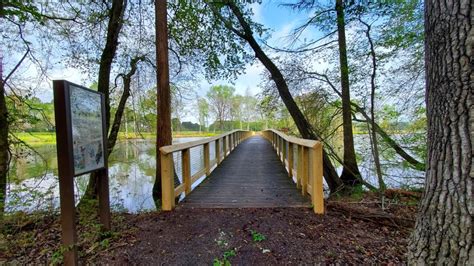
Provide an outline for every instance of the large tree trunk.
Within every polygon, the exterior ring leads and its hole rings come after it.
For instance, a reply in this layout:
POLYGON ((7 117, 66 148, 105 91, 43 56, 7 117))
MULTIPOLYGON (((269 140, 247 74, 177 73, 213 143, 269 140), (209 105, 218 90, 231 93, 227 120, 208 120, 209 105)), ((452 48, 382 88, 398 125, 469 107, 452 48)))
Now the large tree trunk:
POLYGON ((162 146, 172 145, 171 118, 171 97, 169 81, 168 45, 167 12, 166 1, 157 1, 155 3, 155 19, 156 41, 156 56, 157 60, 156 64, 157 68, 157 122, 156 165, 156 177, 153 189, 153 197, 159 209, 159 198, 160 200, 162 195, 161 172, 161 158, 159 150, 162 146))
POLYGON ((343 169, 341 179, 346 185, 355 185, 360 183, 359 179, 361 175, 360 174, 357 163, 354 145, 352 123, 352 117, 349 82, 349 70, 347 56, 345 29, 344 6, 343 0, 336 0, 337 25, 338 33, 339 56, 340 60, 341 83, 342 105, 343 131, 343 142, 344 146, 343 165, 343 169))
POLYGON ((4 215, 6 201, 7 177, 9 160, 9 156, 8 149, 9 151, 8 134, 8 112, 5 99, 5 88, 3 80, 3 66, 2 61, 0 56, 0 220, 4 215))
MULTIPOLYGON (((281 98, 294 121, 300 133, 303 138, 319 140, 321 139, 314 133, 311 126, 304 116, 294 100, 288 88, 288 86, 281 72, 273 62, 265 53, 261 48, 253 36, 253 34, 249 24, 246 22, 244 17, 240 10, 233 1, 224 1, 228 5, 239 22, 240 26, 243 28, 243 32, 240 32, 231 26, 228 21, 223 21, 226 27, 248 43, 254 51, 256 56, 265 67, 269 71, 281 98)), ((323 149, 323 171, 324 177, 329 187, 331 192, 335 192, 342 186, 342 182, 337 173, 326 151, 323 149)), ((219 11, 215 10, 216 15, 220 16, 219 11)))
POLYGON ((473 238, 473 216, 474 212, 473 191, 474 167, 473 157, 474 133, 474 101, 473 97, 474 77, 474 4, 471 0, 425 1, 425 35, 426 93, 428 128, 428 156, 425 189, 421 203, 414 232, 410 240, 408 258, 410 264, 425 264, 472 265, 474 261, 473 238))
MULTIPOLYGON (((113 0, 111 8, 109 12, 109 19, 107 33, 106 43, 101 56, 98 80, 98 91, 104 93, 105 98, 106 120, 106 132, 109 133, 110 123, 110 75, 112 64, 118 45, 118 39, 123 23, 123 16, 126 8, 127 0, 113 0)), ((88 186, 83 197, 84 200, 97 199, 98 195, 98 179, 99 177, 96 171, 90 175, 88 186)), ((110 150, 114 147, 109 144, 107 149, 110 150)))

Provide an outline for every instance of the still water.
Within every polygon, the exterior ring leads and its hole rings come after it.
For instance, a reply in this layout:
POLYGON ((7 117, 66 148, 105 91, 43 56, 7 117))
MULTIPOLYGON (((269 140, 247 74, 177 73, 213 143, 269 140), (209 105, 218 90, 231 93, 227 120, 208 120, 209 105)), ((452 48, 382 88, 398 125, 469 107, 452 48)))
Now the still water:
MULTIPOLYGON (((143 211, 156 210, 152 195, 152 189, 155 178, 155 142, 151 140, 128 140, 118 142, 109 160, 110 200, 112 208, 117 211, 124 211, 132 213, 143 211)), ((9 176, 10 182, 7 189, 7 212, 22 211, 29 212, 37 210, 56 211, 59 205, 59 195, 57 169, 56 149, 55 145, 40 145, 34 147, 34 151, 25 148, 12 151, 14 155, 9 176)), ((419 186, 423 183, 423 172, 416 171, 403 166, 403 162, 392 159, 384 161, 384 178, 388 187, 419 186)), ((377 185, 377 180, 374 174, 373 163, 370 153, 369 145, 361 145, 367 142, 366 137, 360 135, 356 137, 358 159, 361 172, 365 179, 372 184, 377 185)), ((191 174, 195 173, 204 167, 203 156, 203 146, 191 148, 191 174)), ((87 187, 88 175, 75 177, 75 189, 76 203, 80 198, 87 187)), ((181 180, 181 162, 180 153, 174 153, 175 170, 181 180)), ((172 142, 181 143, 196 140, 201 138, 177 138, 172 142)), ((210 145, 210 160, 215 159, 215 149, 213 141, 210 145)), ((192 186, 197 186, 203 179, 203 177, 192 186)), ((339 173, 343 170, 338 167, 339 173)))
MULTIPOLYGON (((124 211, 134 213, 141 211, 156 210, 155 205, 151 195, 154 182, 156 161, 155 156, 155 142, 151 140, 129 140, 118 142, 109 159, 110 200, 112 208, 117 211, 124 211)), ((29 212, 37 210, 56 210, 59 205, 59 189, 58 185, 56 149, 55 145, 40 145, 34 147, 34 151, 27 149, 21 149, 15 150, 9 177, 10 182, 7 189, 7 211, 24 211, 29 212)), ((203 146, 191 148, 191 170, 192 174, 203 168, 203 146)), ((87 187, 88 175, 75 177, 75 194, 77 203, 87 187)), ((176 172, 181 181, 181 162, 180 153, 175 153, 174 158, 176 172)), ((182 143, 200 139, 202 138, 178 138, 173 140, 173 143, 182 143)), ((211 161, 215 156, 214 143, 211 143, 210 152, 211 161)), ((194 186, 198 185, 201 179, 194 186)))

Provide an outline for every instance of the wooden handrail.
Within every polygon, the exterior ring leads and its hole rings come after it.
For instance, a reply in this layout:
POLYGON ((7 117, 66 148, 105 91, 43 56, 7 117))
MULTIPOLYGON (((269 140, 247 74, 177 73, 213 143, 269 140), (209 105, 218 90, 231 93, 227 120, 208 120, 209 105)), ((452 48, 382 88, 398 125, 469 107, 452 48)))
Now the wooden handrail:
POLYGON ((238 130, 235 130, 228 132, 220 135, 206 138, 194 141, 170 145, 161 147, 159 151, 163 154, 166 154, 183 150, 203 145, 214 141, 230 135, 236 132, 247 132, 249 131, 238 130))
POLYGON ((165 146, 160 148, 161 173, 162 191, 162 210, 167 211, 172 210, 175 206, 175 198, 184 192, 186 197, 191 191, 192 185, 203 176, 209 176, 214 166, 219 165, 226 156, 232 152, 232 150, 246 138, 254 133, 249 131, 235 130, 217 136, 189 142, 165 146), (199 146, 203 146, 204 154, 204 167, 192 175, 191 170, 191 154, 190 149, 199 146), (183 183, 175 187, 174 182, 174 173, 173 152, 181 152, 182 172, 183 183), (209 147, 211 142, 215 142, 215 159, 210 161, 210 149, 209 147), (223 157, 220 149, 222 143, 223 157))
POLYGON ((303 195, 310 194, 314 212, 318 214, 324 214, 323 174, 322 143, 318 141, 299 138, 287 135, 277 130, 270 129, 268 130, 262 131, 262 135, 271 142, 279 158, 288 172, 290 178, 295 178, 297 188, 301 189, 303 195), (298 163, 296 169, 293 168, 294 162, 298 163), (294 151, 296 147, 297 152, 295 157, 294 151))
POLYGON ((265 130, 262 132, 266 132, 268 131, 272 132, 276 134, 286 141, 291 143, 310 148, 314 147, 318 142, 318 141, 300 138, 295 137, 293 136, 289 136, 280 131, 273 129, 267 129, 269 130, 265 130))

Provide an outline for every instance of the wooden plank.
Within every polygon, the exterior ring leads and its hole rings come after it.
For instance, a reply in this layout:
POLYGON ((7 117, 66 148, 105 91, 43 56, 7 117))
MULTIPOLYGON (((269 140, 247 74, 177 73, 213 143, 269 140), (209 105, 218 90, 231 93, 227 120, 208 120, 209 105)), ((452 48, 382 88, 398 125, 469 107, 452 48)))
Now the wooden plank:
POLYGON ((190 155, 190 149, 184 149, 186 150, 182 150, 181 154, 182 168, 182 172, 183 182, 185 186, 185 192, 187 196, 191 191, 191 174, 190 155))
POLYGON ((185 192, 185 184, 182 184, 178 186, 174 189, 174 193, 175 197, 179 197, 181 193, 185 192))
POLYGON ((199 179, 203 176, 204 176, 206 172, 205 169, 201 169, 201 170, 197 172, 193 175, 191 176, 190 181, 191 179, 191 184, 193 184, 199 179))
POLYGON ((209 176, 211 171, 210 156, 210 152, 209 145, 210 147, 209 143, 205 143, 207 144, 204 144, 204 167, 206 172, 206 176, 209 176))
POLYGON ((298 151, 297 168, 297 188, 301 188, 302 180, 302 175, 303 169, 302 170, 303 163, 302 165, 303 151, 303 147, 299 145, 297 147, 298 151))
POLYGON ((229 135, 235 132, 239 132, 242 130, 235 130, 216 136, 202 139, 194 141, 184 143, 176 144, 165 146, 160 148, 160 151, 166 154, 182 150, 199 146, 206 144, 229 135))
POLYGON ((216 166, 217 166, 217 159, 213 159, 215 160, 210 161, 210 167, 211 169, 216 166))
POLYGON ((277 152, 279 160, 281 160, 281 137, 279 136, 277 136, 277 152))
POLYGON ((323 182, 323 162, 322 155, 323 157, 322 147, 322 143, 317 143, 313 148, 313 178, 312 197, 312 201, 313 209, 316 214, 324 214, 324 205, 323 182))
POLYGON ((173 209, 174 205, 174 181, 173 179, 174 171, 172 153, 166 154, 161 154, 161 159, 162 191, 162 211, 169 211, 173 209))
POLYGON ((310 206, 310 199, 302 196, 291 179, 289 179, 287 173, 282 164, 278 161, 278 157, 273 150, 272 144, 261 136, 253 136, 246 139, 224 160, 219 165, 189 196, 184 199, 183 207, 204 207, 211 208, 220 207, 225 208, 256 207, 260 206, 267 207, 281 207, 310 206))
POLYGON ((216 164, 219 165, 221 161, 220 144, 220 139, 216 139, 215 142, 215 150, 216 164))
POLYGON ((308 180, 309 169, 308 165, 309 161, 309 157, 308 148, 304 146, 302 148, 302 160, 301 158, 302 166, 302 177, 301 182, 302 194, 305 195, 307 194, 308 180))
POLYGON ((228 147, 227 142, 228 139, 227 136, 224 136, 223 139, 223 154, 224 152, 223 158, 226 158, 227 156, 228 147))
POLYGON ((294 156, 294 152, 293 143, 289 142, 288 147, 288 174, 291 179, 293 176, 293 166, 294 162, 293 158, 294 156))
POLYGON ((305 139, 301 138, 293 137, 294 136, 289 136, 277 130, 271 129, 267 130, 270 131, 274 133, 279 137, 280 137, 289 142, 310 148, 311 148, 319 141, 305 139))

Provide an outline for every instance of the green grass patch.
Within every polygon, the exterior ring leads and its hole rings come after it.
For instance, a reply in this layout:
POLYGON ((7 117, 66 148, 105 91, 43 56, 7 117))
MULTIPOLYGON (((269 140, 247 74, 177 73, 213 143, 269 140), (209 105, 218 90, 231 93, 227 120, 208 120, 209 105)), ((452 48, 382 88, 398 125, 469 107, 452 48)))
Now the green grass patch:
MULTIPOLYGON (((55 132, 17 132, 13 133, 15 137, 29 145, 35 146, 36 145, 52 144, 56 144, 56 136, 55 132)), ((148 139, 152 140, 156 139, 156 134, 147 132, 141 133, 131 132, 127 133, 123 132, 119 132, 118 136, 118 140, 137 139, 148 139)), ((210 137, 215 136, 220 134, 220 132, 202 132, 200 133, 196 131, 184 131, 180 132, 173 132, 173 138, 194 137, 210 137)))
POLYGON ((56 137, 55 132, 19 132, 17 133, 13 133, 17 138, 24 142, 28 144, 55 144, 56 142, 56 137))
POLYGON ((264 235, 256 231, 252 230, 250 230, 252 238, 253 241, 256 242, 261 242, 265 240, 267 238, 264 235))
POLYGON ((174 138, 187 137, 209 137, 216 136, 220 134, 220 132, 212 133, 214 132, 201 132, 201 133, 197 131, 182 131, 178 132, 173 132, 173 136, 174 138))

